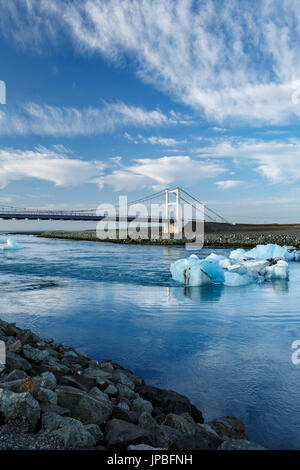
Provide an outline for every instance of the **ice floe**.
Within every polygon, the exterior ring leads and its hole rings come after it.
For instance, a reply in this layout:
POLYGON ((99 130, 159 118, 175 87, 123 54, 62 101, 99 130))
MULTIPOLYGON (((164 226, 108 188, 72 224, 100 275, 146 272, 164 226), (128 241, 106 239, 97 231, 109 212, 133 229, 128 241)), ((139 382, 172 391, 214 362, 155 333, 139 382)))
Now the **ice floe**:
POLYGON ((283 259, 286 261, 300 261, 300 251, 294 247, 288 246, 281 246, 274 244, 269 244, 265 245, 258 245, 254 248, 250 250, 238 249, 231 252, 229 257, 234 260, 243 260, 250 259, 261 260, 279 258, 283 259))
POLYGON ((8 238, 6 242, 6 245, 3 246, 2 249, 7 250, 17 250, 21 249, 20 245, 13 239, 12 238, 8 238))
POLYGON ((232 251, 228 257, 212 253, 204 259, 200 259, 197 255, 193 254, 189 257, 184 259, 180 259, 170 265, 170 269, 173 279, 181 284, 188 286, 200 286, 210 284, 223 284, 227 286, 241 286, 256 282, 260 283, 269 280, 287 280, 289 276, 288 261, 300 261, 300 252, 293 247, 283 247, 276 245, 270 244, 268 245, 259 245, 251 250, 240 249, 232 251))

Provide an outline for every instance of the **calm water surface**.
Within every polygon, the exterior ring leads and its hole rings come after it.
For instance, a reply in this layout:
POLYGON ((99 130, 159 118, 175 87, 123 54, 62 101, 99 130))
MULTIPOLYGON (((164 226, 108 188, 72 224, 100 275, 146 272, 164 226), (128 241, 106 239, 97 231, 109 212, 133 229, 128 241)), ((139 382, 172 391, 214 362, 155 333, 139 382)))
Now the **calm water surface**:
MULTIPOLYGON (((18 235, 14 237, 25 249, 16 252, 0 251, 0 296, 0 317, 8 321, 16 321, 20 327, 26 327, 45 337, 52 337, 67 345, 73 345, 98 360, 112 359, 145 378, 147 383, 184 393, 204 412, 206 420, 225 415, 235 415, 246 423, 250 439, 270 448, 300 448, 300 368, 291 363, 291 343, 300 338, 300 264, 290 264, 290 281, 232 288, 223 286, 183 288, 173 283, 169 270, 170 263, 189 254, 183 247, 142 246, 40 239, 32 236, 18 235)), ((207 256, 211 250, 203 249, 198 255, 207 256)), ((1 234, 0 243, 6 241, 7 235, 1 234)), ((227 250, 214 250, 225 254, 227 250)))

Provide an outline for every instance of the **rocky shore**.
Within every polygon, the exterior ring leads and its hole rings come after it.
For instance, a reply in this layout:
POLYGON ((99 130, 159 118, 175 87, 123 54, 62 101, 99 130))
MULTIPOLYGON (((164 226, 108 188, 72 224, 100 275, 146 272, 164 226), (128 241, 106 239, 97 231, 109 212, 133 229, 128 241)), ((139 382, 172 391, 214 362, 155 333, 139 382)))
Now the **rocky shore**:
POLYGON ((51 339, 42 339, 29 330, 20 329, 16 325, 0 320, 0 340, 6 343, 6 363, 0 366, 0 449, 88 449, 118 451, 123 450, 148 450, 167 449, 175 451, 188 450, 262 449, 262 447, 248 440, 244 424, 237 418, 228 416, 206 422, 200 410, 190 403, 188 398, 173 391, 161 389, 144 384, 144 380, 121 366, 110 361, 97 362, 72 348, 67 348, 51 339))
MULTIPOLYGON (((231 230, 222 231, 205 232, 204 242, 205 246, 234 247, 254 247, 260 244, 266 244, 271 243, 281 245, 294 246, 300 249, 300 230, 293 229, 279 230, 281 229, 257 230, 250 229, 248 230, 231 230)), ((142 239, 132 240, 119 240, 112 238, 108 238, 104 240, 97 238, 96 231, 92 230, 86 231, 52 231, 44 232, 38 235, 38 237, 76 240, 81 240, 99 242, 106 242, 126 244, 161 245, 184 245, 187 240, 177 240, 173 239, 165 240, 161 238, 154 240, 146 240, 142 239)))

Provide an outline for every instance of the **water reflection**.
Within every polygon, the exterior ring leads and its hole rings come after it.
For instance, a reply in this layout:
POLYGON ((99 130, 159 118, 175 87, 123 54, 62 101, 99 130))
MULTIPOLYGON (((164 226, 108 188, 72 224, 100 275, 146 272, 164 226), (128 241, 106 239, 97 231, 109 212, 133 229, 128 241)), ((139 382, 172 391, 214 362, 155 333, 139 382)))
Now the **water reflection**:
POLYGON ((274 291, 278 294, 287 294, 289 291, 289 281, 287 280, 275 280, 271 282, 271 285, 274 291))
MULTIPOLYGON (((180 286, 167 288, 168 297, 176 299, 178 301, 184 301, 188 299, 194 302, 204 301, 211 302, 217 302, 221 300, 222 295, 230 289, 245 291, 245 286, 237 287, 226 287, 220 284, 218 285, 209 285, 194 287, 184 286, 180 286)), ((288 294, 289 290, 289 281, 285 280, 279 280, 265 283, 265 287, 271 287, 274 292, 279 295, 288 294)), ((258 286, 259 288, 263 286, 258 286)))
POLYGON ((169 288, 169 297, 175 299, 179 301, 183 301, 189 299, 195 302, 204 301, 211 302, 215 302, 219 301, 221 297, 224 290, 224 286, 220 284, 221 285, 208 285, 195 287, 183 286, 173 287, 169 288))

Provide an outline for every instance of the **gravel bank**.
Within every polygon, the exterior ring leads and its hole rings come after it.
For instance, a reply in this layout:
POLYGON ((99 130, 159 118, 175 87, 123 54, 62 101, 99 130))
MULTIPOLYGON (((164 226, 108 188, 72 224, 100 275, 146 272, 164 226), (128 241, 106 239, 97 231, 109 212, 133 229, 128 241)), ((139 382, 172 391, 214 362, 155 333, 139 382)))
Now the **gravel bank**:
MULTIPOLYGON (((265 244, 272 243, 280 245, 294 246, 300 249, 300 230, 293 229, 279 230, 264 230, 258 231, 250 230, 230 231, 228 230, 220 232, 205 232, 205 246, 240 247, 253 247, 259 244, 265 244)), ((164 240, 160 239, 156 240, 121 240, 111 239, 101 240, 96 237, 96 231, 50 231, 40 234, 39 237, 75 240, 82 240, 100 242, 104 241, 113 243, 132 244, 167 245, 184 245, 186 240, 164 240)))

